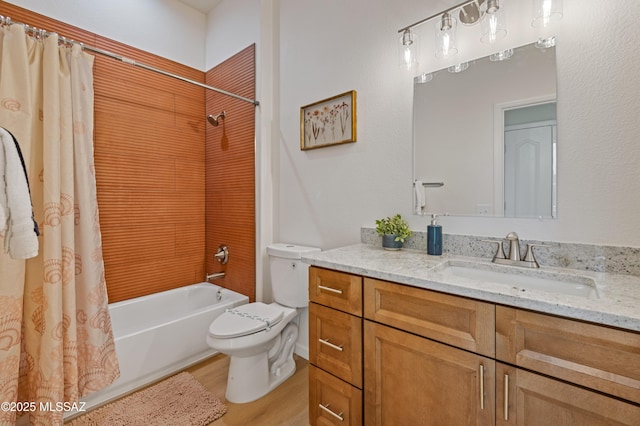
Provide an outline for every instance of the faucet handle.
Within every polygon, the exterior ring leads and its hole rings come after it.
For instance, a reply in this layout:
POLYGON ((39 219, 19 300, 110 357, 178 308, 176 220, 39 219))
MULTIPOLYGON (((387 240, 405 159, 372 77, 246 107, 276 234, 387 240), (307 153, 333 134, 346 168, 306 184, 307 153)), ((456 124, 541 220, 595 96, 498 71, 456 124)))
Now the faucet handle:
POLYGON ((493 240, 483 239, 482 242, 493 243, 497 244, 497 249, 493 259, 506 259, 503 246, 503 241, 501 240, 493 240))
POLYGON ((551 247, 547 244, 527 243, 527 246, 525 255, 522 261, 531 263, 535 267, 539 267, 539 265, 535 258, 533 250, 533 247, 551 247))

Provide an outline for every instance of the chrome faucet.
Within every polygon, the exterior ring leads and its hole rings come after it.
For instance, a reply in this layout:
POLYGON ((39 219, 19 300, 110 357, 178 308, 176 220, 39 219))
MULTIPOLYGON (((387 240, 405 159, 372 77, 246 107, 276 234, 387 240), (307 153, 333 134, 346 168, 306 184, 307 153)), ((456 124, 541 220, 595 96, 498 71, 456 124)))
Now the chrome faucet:
POLYGON ((502 240, 481 240, 483 241, 497 244, 497 249, 492 261, 494 263, 506 265, 534 268, 539 268, 540 266, 534 257, 533 247, 539 246, 546 247, 546 244, 527 243, 527 247, 524 257, 521 258, 520 253, 520 243, 518 235, 514 232, 511 232, 505 236, 510 245, 508 258, 505 254, 502 240))
POLYGON ((518 235, 514 232, 510 232, 506 237, 510 244, 508 260, 512 260, 519 261, 520 259, 520 244, 518 235))
POLYGON ((225 277, 225 272, 217 272, 219 273, 206 274, 206 280, 207 282, 214 279, 223 278, 225 277))

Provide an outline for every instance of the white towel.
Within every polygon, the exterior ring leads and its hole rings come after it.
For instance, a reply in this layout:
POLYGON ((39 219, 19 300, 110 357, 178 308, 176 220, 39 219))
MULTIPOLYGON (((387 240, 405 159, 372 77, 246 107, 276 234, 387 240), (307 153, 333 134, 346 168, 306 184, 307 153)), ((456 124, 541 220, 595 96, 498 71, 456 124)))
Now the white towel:
POLYGON ((426 204, 425 195, 425 189, 422 181, 418 180, 414 181, 415 197, 415 213, 419 215, 423 215, 423 210, 426 204))
POLYGON ((14 259, 27 259, 37 256, 39 247, 36 233, 34 229, 33 212, 27 179, 22 165, 22 161, 15 141, 8 131, 0 127, 0 144, 3 152, 0 167, 0 173, 3 177, 0 183, 0 219, 4 219, 0 224, 0 232, 5 231, 5 250, 14 259))

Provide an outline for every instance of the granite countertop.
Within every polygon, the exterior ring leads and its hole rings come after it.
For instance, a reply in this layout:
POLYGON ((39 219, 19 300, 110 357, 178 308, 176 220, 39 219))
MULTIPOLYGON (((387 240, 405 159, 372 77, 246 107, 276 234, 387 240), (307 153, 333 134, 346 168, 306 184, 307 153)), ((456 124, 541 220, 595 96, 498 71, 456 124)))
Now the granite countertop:
POLYGON ((640 277, 562 268, 541 267, 535 270, 520 267, 495 265, 488 259, 452 255, 432 256, 421 250, 404 249, 399 251, 388 251, 370 244, 358 244, 330 250, 302 255, 302 261, 308 264, 350 273, 500 304, 562 316, 640 332, 640 277), (566 278, 595 282, 597 295, 593 297, 574 296, 538 290, 522 290, 510 285, 458 277, 442 272, 443 266, 450 264, 464 264, 471 262, 482 269, 508 268, 514 273, 523 275, 544 273, 551 276, 560 274, 566 278))

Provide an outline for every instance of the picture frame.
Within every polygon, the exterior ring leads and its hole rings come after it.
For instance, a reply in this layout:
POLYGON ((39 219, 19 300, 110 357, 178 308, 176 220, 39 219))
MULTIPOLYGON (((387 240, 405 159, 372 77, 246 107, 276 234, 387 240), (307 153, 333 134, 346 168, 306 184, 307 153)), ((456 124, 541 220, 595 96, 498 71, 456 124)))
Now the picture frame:
POLYGON ((300 108, 300 150, 308 150, 352 142, 356 142, 356 91, 352 90, 305 106, 300 108))

